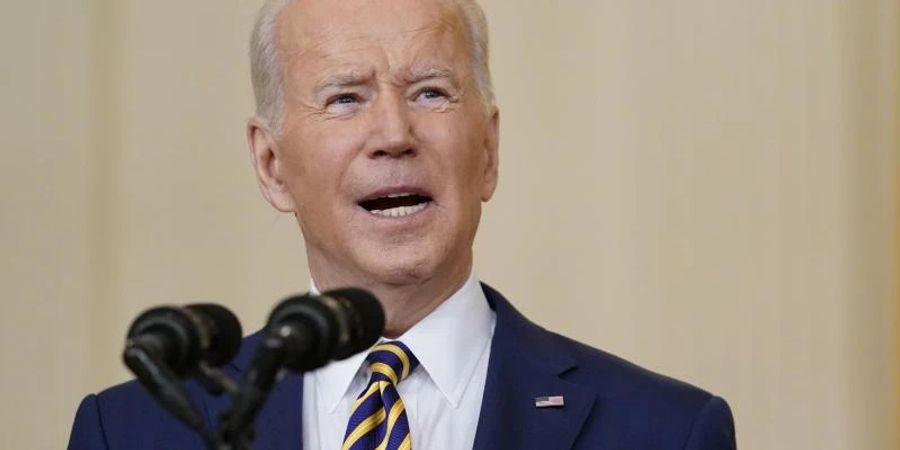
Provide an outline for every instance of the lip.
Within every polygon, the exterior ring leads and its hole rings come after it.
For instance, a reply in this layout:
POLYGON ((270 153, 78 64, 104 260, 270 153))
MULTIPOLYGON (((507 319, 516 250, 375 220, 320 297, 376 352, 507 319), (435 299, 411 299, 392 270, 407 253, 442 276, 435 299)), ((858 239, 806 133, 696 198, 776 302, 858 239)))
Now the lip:
POLYGON ((356 203, 357 210, 368 218, 380 223, 388 223, 393 225, 404 224, 414 225, 419 222, 426 219, 432 212, 436 203, 434 198, 428 190, 420 186, 410 185, 399 185, 388 187, 380 188, 359 199, 356 203), (415 212, 404 216, 398 217, 384 216, 372 213, 359 204, 363 202, 394 194, 399 194, 404 193, 422 196, 430 199, 421 210, 415 212))
POLYGON ((417 186, 405 185, 401 185, 402 186, 387 187, 376 190, 357 200, 357 205, 362 202, 379 198, 394 194, 405 193, 431 198, 431 203, 434 202, 434 197, 430 192, 423 188, 417 186))
POLYGON ((421 210, 404 216, 396 217, 374 214, 357 204, 357 211, 362 214, 367 218, 382 223, 389 223, 393 225, 402 224, 413 224, 423 221, 434 209, 434 201, 428 201, 421 210))

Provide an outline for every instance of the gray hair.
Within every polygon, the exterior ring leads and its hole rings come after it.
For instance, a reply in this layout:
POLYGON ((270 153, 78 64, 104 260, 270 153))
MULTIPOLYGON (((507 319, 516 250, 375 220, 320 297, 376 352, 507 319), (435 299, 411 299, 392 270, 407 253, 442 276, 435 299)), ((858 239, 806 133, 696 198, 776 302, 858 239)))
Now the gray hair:
MULTIPOLYGON (((251 75, 256 104, 256 114, 263 119, 276 135, 281 135, 284 117, 284 97, 281 67, 278 54, 277 23, 281 12, 292 0, 266 0, 259 12, 252 32, 250 46, 251 75)), ((489 41, 487 23, 483 10, 474 0, 453 0, 459 10, 469 42, 476 87, 485 105, 490 106, 495 103, 489 64, 489 41)))

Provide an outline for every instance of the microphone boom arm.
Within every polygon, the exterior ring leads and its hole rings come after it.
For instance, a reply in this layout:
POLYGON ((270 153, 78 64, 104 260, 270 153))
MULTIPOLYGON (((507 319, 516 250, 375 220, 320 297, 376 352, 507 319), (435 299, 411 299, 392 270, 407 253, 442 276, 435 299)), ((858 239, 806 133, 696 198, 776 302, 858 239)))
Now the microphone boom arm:
POLYGON ((129 344, 123 354, 124 362, 151 394, 164 407, 192 429, 198 432, 205 432, 202 417, 191 402, 185 389, 178 381, 177 376, 163 364, 159 363, 151 354, 139 346, 129 344))
POLYGON ((243 382, 236 392, 230 407, 222 415, 218 432, 223 442, 238 445, 245 440, 252 440, 253 426, 256 417, 266 400, 277 379, 289 350, 294 351, 301 351, 311 346, 312 333, 305 328, 291 327, 281 327, 271 331, 258 348, 243 382))

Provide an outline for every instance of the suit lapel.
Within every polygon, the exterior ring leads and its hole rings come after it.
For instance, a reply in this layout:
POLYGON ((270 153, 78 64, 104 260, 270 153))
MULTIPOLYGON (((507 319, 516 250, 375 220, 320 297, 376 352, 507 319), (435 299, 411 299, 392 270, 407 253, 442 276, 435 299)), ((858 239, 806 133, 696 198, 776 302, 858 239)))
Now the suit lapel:
POLYGON ((578 434, 593 406, 596 395, 591 390, 565 380, 560 375, 577 368, 577 361, 544 330, 525 319, 498 293, 484 284, 485 294, 497 314, 497 322, 491 350, 488 372, 475 442, 474 450, 489 450, 510 448, 521 449, 568 449, 572 447, 578 434), (543 396, 564 396, 564 407, 539 408, 535 407, 535 398, 543 396))

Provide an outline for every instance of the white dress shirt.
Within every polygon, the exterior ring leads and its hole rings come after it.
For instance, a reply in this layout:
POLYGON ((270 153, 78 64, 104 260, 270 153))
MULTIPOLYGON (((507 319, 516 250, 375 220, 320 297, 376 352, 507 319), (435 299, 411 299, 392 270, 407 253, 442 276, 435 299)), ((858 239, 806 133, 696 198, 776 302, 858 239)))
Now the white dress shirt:
MULTIPOLYGON (((409 421, 413 450, 459 450, 473 447, 487 373, 490 348, 496 319, 473 273, 463 286, 428 315, 397 339, 407 345, 420 362, 420 366, 398 385, 398 391, 405 405, 409 421)), ((341 448, 354 401, 367 385, 370 373, 365 361, 366 351, 345 360, 336 362, 304 375, 302 412, 303 450, 337 450, 341 448)))

